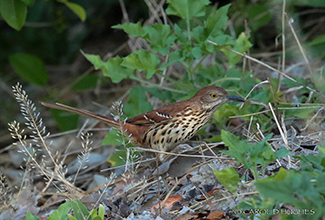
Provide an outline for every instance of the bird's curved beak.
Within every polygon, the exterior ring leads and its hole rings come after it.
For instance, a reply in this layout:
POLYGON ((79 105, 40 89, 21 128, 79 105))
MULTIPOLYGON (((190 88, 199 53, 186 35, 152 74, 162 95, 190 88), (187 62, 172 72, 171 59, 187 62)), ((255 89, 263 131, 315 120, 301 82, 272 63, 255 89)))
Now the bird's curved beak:
POLYGON ((237 96, 231 95, 230 95, 226 98, 230 101, 246 102, 244 101, 246 100, 242 98, 237 96))

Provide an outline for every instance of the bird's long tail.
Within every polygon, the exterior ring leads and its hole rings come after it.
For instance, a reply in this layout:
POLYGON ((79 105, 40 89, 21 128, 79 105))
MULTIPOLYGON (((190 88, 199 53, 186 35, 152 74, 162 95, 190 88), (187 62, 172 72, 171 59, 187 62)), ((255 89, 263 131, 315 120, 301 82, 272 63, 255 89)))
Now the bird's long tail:
POLYGON ((118 129, 121 125, 122 122, 102 115, 90 112, 90 111, 79 109, 62 104, 58 103, 53 103, 41 102, 42 105, 50 108, 67 111, 81 115, 82 115, 96 119, 104 122, 110 126, 118 129))

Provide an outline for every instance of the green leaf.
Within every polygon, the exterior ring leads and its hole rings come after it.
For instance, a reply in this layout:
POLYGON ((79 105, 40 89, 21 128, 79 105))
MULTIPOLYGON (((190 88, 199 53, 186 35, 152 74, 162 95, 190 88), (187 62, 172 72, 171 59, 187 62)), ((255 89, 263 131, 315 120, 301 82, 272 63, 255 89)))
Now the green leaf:
POLYGON ((103 205, 100 204, 98 210, 98 216, 103 220, 104 218, 105 213, 105 209, 104 209, 103 205))
MULTIPOLYGON (((240 35, 236 41, 236 44, 232 49, 241 53, 243 53, 247 51, 252 45, 249 41, 249 36, 246 36, 244 32, 240 34, 240 35)), ((228 58, 230 67, 234 66, 234 65, 243 57, 232 52, 225 49, 221 49, 221 50, 228 58)))
POLYGON ((156 53, 157 52, 161 53, 162 55, 166 55, 170 48, 171 48, 171 44, 175 42, 176 37, 172 32, 172 31, 169 25, 158 24, 154 24, 154 25, 144 27, 143 29, 146 31, 146 35, 144 37, 147 41, 151 43, 150 47, 152 51, 156 53))
POLYGON ((102 69, 104 68, 104 63, 101 59, 99 55, 87 54, 82 51, 81 52, 86 59, 94 65, 95 70, 102 69))
POLYGON ((119 57, 113 57, 115 58, 111 58, 106 62, 104 64, 103 72, 104 76, 107 76, 111 78, 112 82, 117 83, 124 79, 130 78, 133 76, 134 70, 132 69, 127 68, 121 65, 123 61, 124 60, 119 57))
POLYGON ((60 205, 58 209, 53 212, 48 219, 49 220, 67 220, 68 218, 67 214, 70 210, 71 209, 71 205, 69 201, 66 202, 60 205))
POLYGON ((208 39, 214 41, 214 38, 224 33, 224 29, 227 25, 228 17, 227 15, 230 4, 229 4, 222 7, 216 11, 211 14, 204 23, 205 40, 208 39))
POLYGON ((89 214, 89 212, 84 204, 78 200, 73 200, 75 201, 70 201, 72 207, 74 212, 74 216, 79 220, 80 219, 85 220, 85 217, 89 216, 87 219, 87 220, 91 220, 91 216, 89 214))
POLYGON ((20 0, 0 0, 0 13, 2 17, 7 23, 10 26, 16 30, 20 31, 22 27, 25 22, 27 14, 27 5, 23 2, 20 0))
POLYGON ((78 120, 79 116, 77 114, 55 109, 51 109, 51 113, 61 131, 66 131, 74 129, 76 129, 78 124, 78 120))
POLYGON ((249 7, 248 14, 249 23, 253 30, 256 30, 265 25, 271 21, 272 17, 271 13, 269 11, 269 6, 268 6, 265 4, 261 5, 252 5, 249 7))
POLYGON ((129 102, 124 105, 124 112, 129 116, 133 116, 146 112, 153 110, 152 106, 151 105, 146 96, 146 90, 144 87, 140 86, 135 86, 131 91, 129 95, 129 102))
POLYGON ((205 14, 205 6, 206 6, 210 3, 209 0, 167 0, 168 6, 166 10, 166 13, 170 15, 175 15, 187 20, 192 19, 190 18, 204 16, 205 14))
POLYGON ((27 213, 25 217, 25 220, 41 220, 36 216, 32 215, 28 210, 27 213))
POLYGON ((108 77, 111 78, 112 82, 117 83, 124 79, 131 78, 133 75, 134 70, 132 69, 127 68, 121 65, 121 64, 123 60, 119 57, 110 58, 107 62, 103 62, 100 57, 100 56, 97 55, 87 54, 81 51, 84 56, 85 56, 87 60, 91 62, 96 70, 101 70, 103 71, 103 75, 108 77))
POLYGON ((126 154, 126 150, 124 149, 118 149, 120 150, 116 150, 116 152, 106 161, 110 163, 112 163, 110 164, 114 167, 120 166, 125 164, 126 154), (122 159, 120 158, 124 158, 124 160, 122 159))
MULTIPOLYGON (((317 146, 320 151, 325 155, 325 148, 320 146, 317 146)), ((324 143, 323 144, 324 146, 324 143)))
POLYGON ((111 145, 118 146, 122 144, 123 142, 123 138, 120 133, 119 133, 114 129, 111 130, 106 134, 102 143, 102 145, 111 145))
POLYGON ((147 51, 143 49, 141 49, 136 51, 124 58, 123 62, 121 64, 122 66, 127 67, 132 69, 136 69, 140 71, 144 71, 148 73, 146 76, 148 79, 152 77, 156 70, 157 65, 160 63, 159 57, 156 55, 151 54, 147 51))
POLYGON ((230 192, 235 193, 238 187, 238 184, 240 180, 239 176, 235 169, 233 167, 227 168, 221 171, 212 170, 220 183, 227 188, 230 192))
POLYGON ((78 219, 74 217, 70 214, 67 214, 67 216, 68 216, 70 220, 76 220, 78 219))
POLYGON ((27 81, 31 83, 32 83, 43 86, 47 84, 48 77, 48 73, 44 64, 41 59, 38 58, 29 54, 23 53, 18 53, 11 55, 9 58, 10 63, 18 74, 21 77, 27 81))
POLYGON ((82 22, 84 22, 86 19, 86 13, 85 9, 81 6, 75 3, 70 2, 66 1, 62 1, 63 5, 64 4, 79 17, 82 22))
POLYGON ((180 62, 184 61, 185 57, 186 56, 183 56, 181 52, 178 51, 174 51, 169 54, 169 58, 168 63, 162 63, 161 67, 159 69, 163 71, 164 70, 169 66, 176 62, 180 62))
POLYGON ((119 29, 123 29, 126 33, 133 37, 143 37, 146 33, 144 29, 142 27, 140 22, 136 23, 131 23, 119 24, 111 27, 114 28, 119 29))

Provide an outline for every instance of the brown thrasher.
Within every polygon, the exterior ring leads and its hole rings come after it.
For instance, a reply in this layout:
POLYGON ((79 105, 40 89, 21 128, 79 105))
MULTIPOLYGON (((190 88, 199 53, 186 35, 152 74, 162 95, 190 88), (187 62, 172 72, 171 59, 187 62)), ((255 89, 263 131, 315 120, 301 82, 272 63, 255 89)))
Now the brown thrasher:
POLYGON ((117 120, 84 110, 79 109, 57 103, 56 104, 41 102, 42 105, 56 109, 64 110, 91 117, 99 120, 118 130, 130 140, 134 144, 141 147, 147 147, 166 152, 166 151, 170 151, 178 145, 194 136, 196 132, 206 124, 220 106, 229 101, 237 101, 244 102, 245 100, 239 97, 230 95, 222 88, 214 86, 207 86, 198 91, 193 97, 187 100, 174 103, 167 105, 152 111, 147 112, 123 121, 117 120))

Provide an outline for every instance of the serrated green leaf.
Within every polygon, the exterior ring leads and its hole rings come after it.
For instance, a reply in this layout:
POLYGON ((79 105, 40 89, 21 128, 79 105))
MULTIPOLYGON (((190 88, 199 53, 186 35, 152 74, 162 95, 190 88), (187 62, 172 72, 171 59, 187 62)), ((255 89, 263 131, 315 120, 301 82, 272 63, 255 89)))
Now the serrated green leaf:
POLYGON ((94 65, 95 70, 102 69, 104 67, 104 63, 101 59, 99 55, 87 54, 82 51, 81 52, 86 59, 94 65))
MULTIPOLYGON (((233 50, 243 53, 247 51, 252 45, 249 41, 249 36, 246 36, 245 33, 241 33, 237 40, 236 39, 236 44, 233 48, 233 50)), ((234 65, 243 57, 232 52, 225 49, 221 49, 221 50, 228 58, 230 67, 234 66, 234 65)))
POLYGON ((121 64, 123 60, 119 57, 110 58, 107 62, 103 62, 100 57, 100 56, 97 55, 87 54, 81 51, 84 56, 85 56, 87 60, 91 62, 96 70, 101 70, 103 71, 103 75, 108 77, 111 78, 112 82, 117 83, 124 79, 131 78, 133 75, 134 70, 123 66, 121 64))
POLYGON ((157 70, 156 68, 157 66, 160 62, 159 58, 157 55, 151 54, 147 51, 143 49, 141 49, 136 51, 124 58, 122 63, 121 64, 122 66, 127 67, 132 69, 136 69, 140 71, 144 71, 148 73, 147 74, 146 76, 148 79, 151 78, 156 71, 157 70))
POLYGON ((66 1, 67 2, 63 1, 64 4, 79 17, 82 22, 84 22, 86 19, 86 13, 85 9, 81 6, 75 3, 70 2, 66 1))
POLYGON ((230 192, 235 193, 238 187, 238 184, 240 180, 239 176, 236 170, 232 167, 219 171, 213 170, 214 173, 220 183, 227 188, 230 192))
POLYGON ((32 215, 28 210, 27 213, 25 217, 25 220, 41 220, 36 216, 32 215))
POLYGON ((82 202, 78 200, 73 200, 75 201, 70 201, 72 207, 74 212, 74 216, 79 220, 80 219, 85 220, 85 216, 86 217, 88 216, 87 220, 91 220, 91 215, 90 217, 89 212, 86 207, 82 202))
POLYGON ((79 116, 76 114, 65 111, 55 109, 51 109, 51 113, 61 131, 66 131, 74 129, 76 129, 78 124, 78 120, 79 116))
POLYGON ((43 86, 47 84, 48 77, 48 73, 44 64, 42 60, 36 57, 29 54, 23 53, 18 53, 11 55, 9 58, 10 63, 20 77, 31 83, 32 83, 43 86))
POLYGON ((162 55, 166 55, 170 48, 171 48, 171 44, 175 41, 176 37, 172 32, 172 31, 169 25, 158 24, 154 24, 154 25, 144 27, 143 29, 145 30, 146 34, 144 37, 147 41, 151 43, 150 47, 152 51, 156 53, 157 52, 161 53, 162 55))
POLYGON ((132 69, 127 68, 121 65, 121 64, 123 61, 124 60, 119 57, 113 57, 115 58, 111 58, 106 62, 104 64, 104 68, 102 68, 102 69, 104 76, 107 76, 111 78, 112 82, 117 83, 119 83, 121 80, 130 78, 133 76, 134 70, 132 69))
POLYGON ((48 220, 67 220, 68 218, 67 214, 70 210, 71 209, 71 205, 69 201, 66 202, 60 205, 58 209, 53 212, 49 217, 48 220))
POLYGON ((0 0, 0 13, 2 17, 7 23, 10 26, 16 30, 20 31, 25 22, 27 14, 27 5, 23 2, 20 0, 0 0))
POLYGON ((175 15, 187 20, 192 19, 190 18, 204 16, 205 14, 205 6, 206 6, 210 3, 209 0, 167 0, 168 6, 166 10, 166 13, 170 15, 175 15))
POLYGON ((146 33, 142 26, 140 22, 136 23, 131 23, 119 24, 111 27, 114 28, 119 29, 123 29, 126 33, 133 37, 143 37, 146 33))
POLYGON ((91 220, 102 220, 104 219, 98 216, 96 216, 96 217, 91 220))

